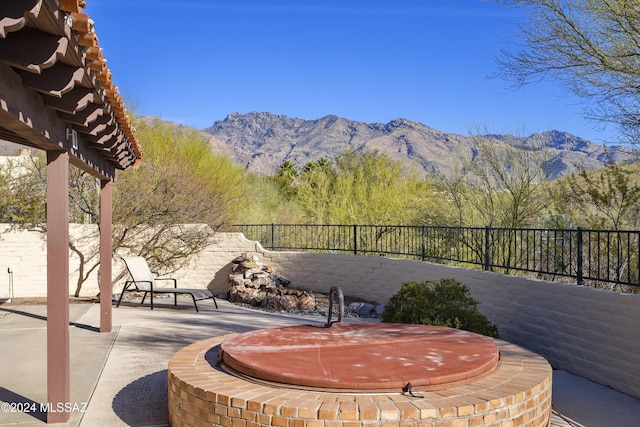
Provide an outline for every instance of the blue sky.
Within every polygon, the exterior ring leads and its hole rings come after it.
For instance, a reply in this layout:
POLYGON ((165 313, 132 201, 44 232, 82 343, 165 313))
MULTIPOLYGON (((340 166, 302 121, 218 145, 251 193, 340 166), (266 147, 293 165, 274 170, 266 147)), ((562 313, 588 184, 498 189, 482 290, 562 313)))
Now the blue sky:
POLYGON ((96 32, 121 95, 136 114, 153 116, 202 129, 234 112, 264 111, 307 119, 316 119, 329 114, 369 123, 386 123, 398 117, 418 121, 436 129, 466 135, 480 131, 526 135, 552 129, 561 130, 598 142, 615 143, 614 128, 601 129, 583 118, 583 105, 553 82, 546 82, 512 91, 509 82, 490 76, 497 72, 496 56, 517 33, 516 23, 526 12, 478 0, 90 0, 85 10, 95 22, 96 32))

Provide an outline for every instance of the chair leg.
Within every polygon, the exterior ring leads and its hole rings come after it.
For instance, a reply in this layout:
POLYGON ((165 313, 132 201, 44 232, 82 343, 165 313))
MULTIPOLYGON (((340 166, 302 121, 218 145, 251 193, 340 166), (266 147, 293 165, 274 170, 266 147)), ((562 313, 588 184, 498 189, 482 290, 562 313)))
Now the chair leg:
POLYGON ((214 302, 216 309, 218 309, 218 306, 214 295, 212 298, 214 302))
POLYGON ((192 294, 191 294, 196 312, 199 312, 199 308, 198 310, 196 299, 194 295, 192 294))
POLYGON ((116 305, 117 309, 119 307, 124 294, 128 288, 129 286, 128 284, 124 284, 126 285, 124 286, 120 296, 118 300, 117 307, 116 305))

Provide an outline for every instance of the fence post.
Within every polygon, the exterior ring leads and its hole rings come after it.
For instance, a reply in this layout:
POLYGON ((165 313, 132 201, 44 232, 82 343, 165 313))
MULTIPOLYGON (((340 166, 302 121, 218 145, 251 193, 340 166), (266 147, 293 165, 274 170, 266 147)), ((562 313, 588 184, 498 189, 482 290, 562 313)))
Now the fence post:
POLYGON ((426 260, 426 246, 425 237, 426 239, 425 232, 426 230, 424 225, 422 225, 421 228, 421 239, 422 243, 421 250, 421 260, 424 261, 426 260))
POLYGON ((353 232, 354 250, 354 255, 357 255, 357 226, 355 223, 353 226, 353 232))
POLYGON ((485 230, 485 245, 484 270, 489 272, 490 268, 490 252, 489 254, 490 248, 490 227, 486 225, 485 230))
POLYGON ((275 251, 275 225, 273 222, 271 225, 271 233, 272 251, 275 251))
POLYGON ((581 227, 577 227, 577 285, 583 285, 583 236, 581 227))

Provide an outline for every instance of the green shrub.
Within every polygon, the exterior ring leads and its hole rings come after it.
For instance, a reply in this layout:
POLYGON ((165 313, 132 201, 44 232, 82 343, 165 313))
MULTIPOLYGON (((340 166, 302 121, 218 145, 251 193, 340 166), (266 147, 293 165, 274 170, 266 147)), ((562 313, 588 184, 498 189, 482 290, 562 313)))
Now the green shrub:
POLYGON ((489 322, 487 318, 478 311, 478 302, 469 295, 469 288, 453 279, 443 279, 439 281, 411 282, 404 283, 396 294, 392 296, 386 305, 381 317, 383 322, 445 326, 461 329, 493 337, 498 337, 497 328, 489 322))

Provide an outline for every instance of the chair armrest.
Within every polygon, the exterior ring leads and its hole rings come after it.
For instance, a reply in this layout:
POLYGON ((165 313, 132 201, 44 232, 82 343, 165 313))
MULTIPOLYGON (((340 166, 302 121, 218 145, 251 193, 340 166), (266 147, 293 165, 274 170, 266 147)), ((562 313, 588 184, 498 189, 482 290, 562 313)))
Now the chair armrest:
POLYGON ((177 280, 173 278, 155 278, 156 281, 163 280, 168 280, 173 281, 174 284, 174 288, 177 288, 177 280))
POLYGON ((125 282, 125 289, 128 289, 129 284, 133 284, 136 291, 140 291, 140 289, 138 286, 139 283, 148 283, 152 289, 153 285, 154 284, 150 281, 142 281, 128 280, 126 281, 125 282))

